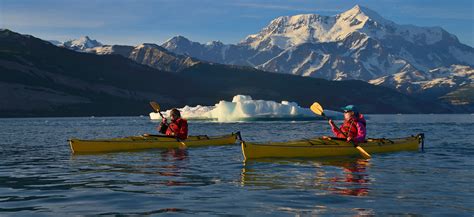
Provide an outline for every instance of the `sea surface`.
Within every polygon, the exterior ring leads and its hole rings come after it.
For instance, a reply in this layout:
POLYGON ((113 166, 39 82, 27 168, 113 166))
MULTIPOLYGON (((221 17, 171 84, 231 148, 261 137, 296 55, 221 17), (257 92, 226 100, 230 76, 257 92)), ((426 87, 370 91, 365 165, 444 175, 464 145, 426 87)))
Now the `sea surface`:
MULTIPOLYGON (((67 140, 71 138, 87 139, 121 137, 155 132, 156 121, 151 121, 148 116, 136 117, 31 118, 19 119, 0 119, 0 216, 62 216, 85 215, 165 215, 216 216, 282 216, 383 215, 474 216, 474 115, 368 115, 367 128, 369 137, 403 137, 423 132, 426 136, 424 152, 402 152, 386 154, 373 154, 373 159, 365 160, 358 157, 317 159, 272 159, 244 162, 239 145, 197 148, 186 150, 155 150, 87 155, 72 155, 67 140)), ((313 137, 330 134, 330 128, 326 121, 319 120, 303 121, 266 121, 226 123, 195 121, 190 120, 190 134, 217 135, 240 131, 245 141, 281 141, 313 137)))

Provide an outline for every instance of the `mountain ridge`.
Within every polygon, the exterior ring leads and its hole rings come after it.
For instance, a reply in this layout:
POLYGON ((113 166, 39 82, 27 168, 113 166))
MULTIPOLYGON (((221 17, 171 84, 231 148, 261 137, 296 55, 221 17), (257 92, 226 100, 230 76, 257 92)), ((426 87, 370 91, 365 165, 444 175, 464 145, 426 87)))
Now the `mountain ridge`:
POLYGON ((279 101, 284 100, 294 101, 301 105, 308 106, 316 100, 324 103, 325 107, 336 109, 342 105, 356 102, 367 113, 401 113, 452 112, 452 110, 437 103, 425 101, 426 107, 418 107, 419 100, 383 87, 379 87, 360 81, 329 81, 322 79, 272 73, 242 66, 232 66, 200 62, 179 72, 161 71, 134 61, 119 55, 99 55, 74 51, 57 46, 32 36, 18 34, 10 30, 0 31, 0 76, 1 88, 0 101, 9 102, 7 106, 0 106, 0 117, 27 116, 55 116, 142 115, 151 111, 147 103, 151 100, 158 101, 164 108, 179 107, 186 105, 212 105, 223 99, 229 99, 238 94, 252 95, 256 99, 263 99, 279 101), (392 106, 396 102, 401 102, 399 106, 392 106))

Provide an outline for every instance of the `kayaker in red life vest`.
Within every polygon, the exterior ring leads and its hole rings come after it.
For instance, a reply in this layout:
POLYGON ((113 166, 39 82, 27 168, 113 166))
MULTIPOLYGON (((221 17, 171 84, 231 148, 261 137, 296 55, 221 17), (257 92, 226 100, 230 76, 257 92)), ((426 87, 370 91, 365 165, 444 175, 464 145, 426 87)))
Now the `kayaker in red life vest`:
POLYGON ((179 139, 183 140, 187 139, 188 135, 188 127, 187 120, 183 119, 180 114, 179 110, 175 108, 173 108, 170 113, 171 118, 171 122, 168 124, 166 118, 163 118, 161 123, 160 124, 157 128, 158 131, 169 136, 173 136, 178 138, 179 139))
MULTIPOLYGON (((366 121, 363 115, 359 113, 354 105, 348 105, 340 109, 344 110, 344 120, 343 124, 339 128, 340 130, 337 129, 335 124, 332 119, 329 119, 329 123, 335 136, 338 138, 346 138, 347 142, 352 141, 356 143, 360 143, 365 141, 366 133, 366 121)), ((323 139, 329 139, 329 137, 323 136, 323 139)))

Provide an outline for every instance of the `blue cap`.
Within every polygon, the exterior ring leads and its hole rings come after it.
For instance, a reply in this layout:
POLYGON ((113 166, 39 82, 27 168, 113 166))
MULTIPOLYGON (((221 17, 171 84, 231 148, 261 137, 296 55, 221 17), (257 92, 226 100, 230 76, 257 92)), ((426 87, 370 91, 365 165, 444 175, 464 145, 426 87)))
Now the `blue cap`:
POLYGON ((340 108, 344 111, 349 111, 358 112, 357 108, 353 105, 347 105, 347 106, 340 108))

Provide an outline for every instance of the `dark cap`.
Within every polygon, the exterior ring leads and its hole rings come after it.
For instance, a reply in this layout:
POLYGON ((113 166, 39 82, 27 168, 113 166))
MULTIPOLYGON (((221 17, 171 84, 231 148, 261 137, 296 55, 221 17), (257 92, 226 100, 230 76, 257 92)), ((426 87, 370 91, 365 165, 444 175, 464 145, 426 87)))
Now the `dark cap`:
POLYGON ((346 106, 341 108, 342 110, 346 112, 347 111, 352 111, 357 113, 358 112, 357 108, 353 105, 348 105, 346 106))

